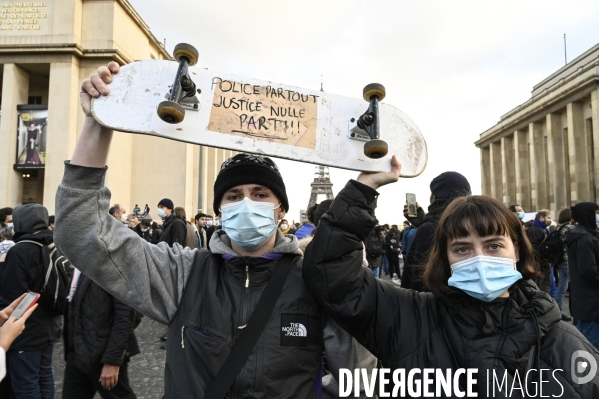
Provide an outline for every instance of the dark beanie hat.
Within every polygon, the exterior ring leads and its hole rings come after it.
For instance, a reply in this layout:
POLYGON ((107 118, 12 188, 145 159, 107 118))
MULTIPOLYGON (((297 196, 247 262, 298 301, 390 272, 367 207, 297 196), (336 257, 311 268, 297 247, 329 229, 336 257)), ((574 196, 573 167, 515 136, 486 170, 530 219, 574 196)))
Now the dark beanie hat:
POLYGON ((165 198, 158 203, 158 206, 162 206, 161 205, 169 209, 173 210, 174 208, 174 204, 171 199, 165 198))
POLYGON ((431 192, 437 199, 444 200, 451 199, 471 194, 471 188, 469 183, 465 177, 459 173, 455 172, 444 172, 432 180, 430 186, 431 192))
POLYGON ((220 203, 225 192, 235 186, 246 184, 258 184, 268 188, 276 195, 285 211, 289 211, 289 205, 285 185, 276 165, 270 158, 253 154, 238 154, 225 161, 222 165, 214 185, 214 192, 213 209, 216 215, 220 215, 220 203))

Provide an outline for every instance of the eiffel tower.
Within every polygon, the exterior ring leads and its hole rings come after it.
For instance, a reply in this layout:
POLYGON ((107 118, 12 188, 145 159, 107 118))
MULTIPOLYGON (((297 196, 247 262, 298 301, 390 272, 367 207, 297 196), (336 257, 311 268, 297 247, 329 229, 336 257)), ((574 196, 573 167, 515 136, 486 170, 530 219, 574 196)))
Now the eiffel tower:
POLYGON ((314 181, 311 185, 311 193, 310 198, 307 209, 316 204, 317 199, 319 194, 325 194, 327 200, 330 199, 332 200, 334 197, 332 189, 333 184, 330 180, 329 168, 324 166, 316 166, 315 172, 314 181))

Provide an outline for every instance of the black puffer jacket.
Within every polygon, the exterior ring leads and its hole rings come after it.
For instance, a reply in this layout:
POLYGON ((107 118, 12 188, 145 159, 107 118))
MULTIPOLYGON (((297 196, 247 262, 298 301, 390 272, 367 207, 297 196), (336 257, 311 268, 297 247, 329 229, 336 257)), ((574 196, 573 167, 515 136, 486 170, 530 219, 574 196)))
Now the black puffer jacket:
POLYGON ((74 351, 77 366, 82 372, 89 373, 92 368, 100 363, 120 366, 127 358, 141 353, 134 332, 136 325, 136 311, 109 294, 85 275, 81 274, 77 284, 77 289, 69 305, 64 318, 64 332, 63 336, 65 341, 65 361, 69 351, 74 351))
MULTIPOLYGON (((30 291, 39 292, 43 286, 44 280, 44 272, 47 268, 48 259, 44 257, 42 248, 32 243, 22 243, 14 246, 8 251, 0 280, 0 309, 3 309, 24 293, 30 291)), ((41 303, 27 321, 27 327, 11 346, 11 350, 23 350, 30 351, 39 350, 60 339, 61 327, 61 316, 54 316, 45 309, 45 304, 41 303)), ((15 242, 26 240, 35 241, 45 245, 53 244, 53 235, 51 230, 43 230, 33 233, 17 233, 14 238, 15 242)))
MULTIPOLYGON (((322 218, 314 239, 306 252, 303 273, 304 280, 315 297, 336 321, 381 360, 383 366, 393 369, 432 368, 449 369, 464 368, 476 368, 478 397, 487 397, 487 370, 493 370, 501 378, 505 375, 510 388, 517 374, 523 381, 528 369, 550 369, 543 376, 543 395, 585 399, 599 397, 599 375, 584 385, 574 384, 572 355, 578 350, 584 350, 599 362, 599 353, 573 326, 561 321, 560 309, 546 293, 540 292, 532 282, 520 281, 513 289, 510 298, 499 298, 487 304, 464 295, 459 300, 443 300, 430 293, 422 293, 397 287, 392 283, 375 278, 371 271, 361 266, 361 243, 375 224, 376 191, 353 180, 339 193, 326 215, 322 218), (539 357, 532 355, 540 343, 539 357), (554 371, 559 383, 551 376, 554 371)), ((521 391, 515 391, 511 397, 517 397, 521 391)))
POLYGON ((574 318, 587 321, 599 322, 599 232, 579 225, 566 235, 566 243, 568 247, 568 262, 571 285, 570 301, 572 314, 574 318))
POLYGON ((183 247, 187 247, 187 231, 186 220, 181 217, 177 215, 173 212, 170 217, 167 218, 162 225, 162 233, 160 237, 160 242, 165 242, 172 247, 175 243, 179 243, 183 247))

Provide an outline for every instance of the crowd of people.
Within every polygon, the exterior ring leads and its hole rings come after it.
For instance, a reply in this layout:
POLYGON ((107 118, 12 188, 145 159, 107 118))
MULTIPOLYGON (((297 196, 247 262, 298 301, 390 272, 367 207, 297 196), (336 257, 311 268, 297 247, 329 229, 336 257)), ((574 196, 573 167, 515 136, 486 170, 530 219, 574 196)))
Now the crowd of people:
MULTIPOLYGON (((167 197, 156 203, 158 219, 153 220, 147 205, 142 215, 137 205, 130 215, 123 204, 111 204, 110 191, 103 185, 112 132, 96 123, 90 112, 90 98, 109 94, 106 85, 119 66, 112 62, 83 83, 81 101, 86 120, 56 196, 56 219, 42 205, 30 204, 0 210, 0 397, 29 398, 54 398, 53 345, 62 338, 65 350, 63 398, 136 398, 129 382, 129 360, 141 352, 135 333, 144 316, 165 324, 162 347, 166 350, 164 393, 166 398, 339 398, 340 369, 373 371, 377 367, 407 371, 425 368, 478 370, 473 389, 486 398, 488 370, 505 376, 511 384, 523 374, 522 391, 542 386, 545 396, 599 398, 599 376, 593 375, 581 384, 572 355, 583 351, 596 362, 599 356, 599 206, 593 202, 580 202, 561 210, 555 223, 549 210, 539 210, 530 222, 520 204, 503 204, 491 197, 472 195, 469 181, 457 172, 444 172, 431 181, 428 213, 418 206, 414 216, 405 204, 402 225, 380 224, 375 215, 378 188, 398 181, 402 167, 393 156, 387 173, 363 173, 347 183, 334 200, 327 200, 308 208, 306 223, 288 223, 289 203, 285 183, 273 159, 241 153, 223 162, 215 183, 211 214, 199 212, 193 217, 167 197), (40 293, 39 299, 21 318, 10 317, 28 292, 40 293), (560 377, 543 380, 542 369, 560 377), (564 308, 564 297, 569 295, 569 310, 564 308)), ((368 389, 362 381, 355 384, 356 395, 364 397, 368 389)), ((465 389, 464 380, 456 380, 459 387, 465 389)))

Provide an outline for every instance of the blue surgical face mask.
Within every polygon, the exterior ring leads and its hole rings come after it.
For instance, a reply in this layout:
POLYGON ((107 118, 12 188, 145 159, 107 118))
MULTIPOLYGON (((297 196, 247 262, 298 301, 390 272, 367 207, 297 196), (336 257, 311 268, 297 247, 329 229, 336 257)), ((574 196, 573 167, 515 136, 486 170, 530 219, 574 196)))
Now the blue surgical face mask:
POLYGON ((596 225, 599 230, 599 215, 596 215, 596 225))
POLYGON ((6 226, 12 228, 14 228, 14 224, 11 222, 7 223, 6 222, 6 226))
POLYGON ((166 211, 163 209, 158 209, 157 213, 160 218, 165 218, 166 216, 166 211))
POLYGON ((223 229, 232 241, 238 246, 246 251, 255 251, 267 242, 276 230, 277 225, 274 216, 275 204, 268 202, 255 202, 246 197, 241 201, 233 203, 227 204, 221 206, 223 229))
POLYGON ((518 211, 518 218, 522 220, 522 218, 523 220, 525 216, 525 212, 524 211, 520 211, 519 213, 518 211))
POLYGON ((206 226, 209 227, 213 226, 212 225, 212 220, 207 220, 206 222, 206 226))
POLYGON ((482 301, 489 302, 495 299, 522 277, 521 273, 515 269, 516 261, 509 258, 486 256, 477 256, 472 258, 452 264, 451 264, 452 274, 448 281, 448 285, 458 288, 473 297, 482 301))

